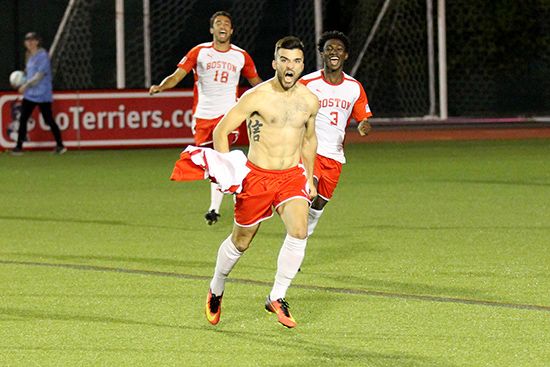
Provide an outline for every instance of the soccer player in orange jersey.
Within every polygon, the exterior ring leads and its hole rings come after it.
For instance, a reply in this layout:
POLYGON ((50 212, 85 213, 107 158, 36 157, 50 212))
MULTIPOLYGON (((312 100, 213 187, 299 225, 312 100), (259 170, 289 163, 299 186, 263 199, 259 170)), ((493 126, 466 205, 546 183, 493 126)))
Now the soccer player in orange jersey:
MULTIPOLYGON (((210 32, 213 37, 213 41, 197 45, 188 52, 178 64, 176 70, 170 75, 163 79, 159 85, 152 85, 148 91, 152 95, 173 88, 192 70, 194 74, 194 88, 193 121, 192 129, 196 146, 212 147, 213 141, 212 132, 225 113, 235 104, 240 76, 244 76, 253 87, 262 81, 258 75, 253 61, 248 52, 230 43, 233 30, 231 15, 224 11, 218 11, 211 16, 210 23, 210 32)), ((223 197, 216 184, 211 183, 211 203, 205 217, 208 224, 216 223, 220 215, 219 211, 223 197)), ((236 129, 232 134, 231 143, 235 142, 239 133, 236 129)))
POLYGON ((344 63, 348 59, 350 42, 346 35, 338 31, 324 32, 318 42, 318 48, 323 60, 324 68, 304 76, 299 80, 318 96, 320 108, 316 118, 316 132, 318 143, 314 174, 318 195, 313 201, 309 210, 308 229, 308 236, 312 234, 323 212, 325 206, 332 197, 338 182, 345 159, 343 145, 346 129, 352 117, 358 122, 358 130, 361 136, 367 135, 371 128, 367 120, 372 115, 368 102, 367 96, 360 82, 343 72, 344 63))

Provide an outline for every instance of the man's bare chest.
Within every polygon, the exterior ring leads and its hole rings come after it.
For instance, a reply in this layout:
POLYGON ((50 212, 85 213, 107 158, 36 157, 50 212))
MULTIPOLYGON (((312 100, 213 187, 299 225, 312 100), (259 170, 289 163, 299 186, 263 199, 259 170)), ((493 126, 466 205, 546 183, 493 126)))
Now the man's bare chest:
POLYGON ((309 116, 309 111, 305 102, 299 99, 279 99, 275 100, 267 100, 262 107, 258 109, 258 114, 266 124, 274 126, 297 126, 295 127, 303 126, 309 116))

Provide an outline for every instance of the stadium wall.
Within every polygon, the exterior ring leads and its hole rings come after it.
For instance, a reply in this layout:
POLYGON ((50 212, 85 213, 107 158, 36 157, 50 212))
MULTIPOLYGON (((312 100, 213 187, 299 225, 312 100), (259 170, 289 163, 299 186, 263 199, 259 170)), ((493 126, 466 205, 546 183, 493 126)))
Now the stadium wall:
MULTIPOLYGON (((106 90, 104 91, 74 91, 56 92, 54 96, 53 110, 54 118, 62 132, 65 145, 71 149, 121 148, 136 147, 183 147, 194 142, 191 129, 192 121, 193 90, 179 90, 150 96, 142 90, 130 91, 106 90)), ((13 93, 0 93, 0 148, 9 149, 15 147, 21 103, 20 95, 13 93)), ((46 149, 54 146, 49 129, 36 108, 28 124, 28 134, 24 149, 46 149)), ((241 145, 247 144, 246 133, 243 126, 237 143, 241 145)))

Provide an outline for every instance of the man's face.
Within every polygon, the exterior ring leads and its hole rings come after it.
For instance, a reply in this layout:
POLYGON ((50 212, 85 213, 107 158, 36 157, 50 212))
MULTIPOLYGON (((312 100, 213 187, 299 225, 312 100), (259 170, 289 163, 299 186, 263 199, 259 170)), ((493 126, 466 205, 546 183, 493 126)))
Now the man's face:
POLYGON ((28 49, 30 50, 37 47, 38 45, 38 40, 37 40, 33 38, 25 38, 24 41, 24 46, 28 49))
POLYGON ((272 66, 276 71, 276 75, 282 87, 286 90, 294 86, 304 69, 304 55, 301 49, 288 49, 280 48, 276 54, 276 59, 273 61, 272 66))
POLYGON ((341 40, 337 39, 329 39, 325 44, 323 50, 321 53, 322 58, 325 65, 330 70, 334 71, 343 69, 344 62, 349 56, 344 44, 341 40))
POLYGON ((214 37, 215 40, 222 43, 229 42, 233 31, 232 24, 230 18, 220 15, 214 19, 212 27, 210 28, 210 32, 214 37))

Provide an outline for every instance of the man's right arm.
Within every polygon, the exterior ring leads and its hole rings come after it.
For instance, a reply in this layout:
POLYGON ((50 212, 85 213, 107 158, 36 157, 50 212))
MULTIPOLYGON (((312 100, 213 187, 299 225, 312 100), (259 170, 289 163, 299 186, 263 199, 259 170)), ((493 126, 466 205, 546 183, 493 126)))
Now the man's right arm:
POLYGON ((163 79, 159 85, 152 85, 149 90, 149 94, 152 95, 174 87, 188 74, 184 69, 178 67, 172 74, 163 79))
POLYGON ((219 152, 229 152, 229 148, 228 135, 239 127, 241 123, 247 119, 253 111, 253 104, 254 97, 253 93, 245 93, 238 101, 224 116, 213 131, 213 141, 214 149, 219 152))

